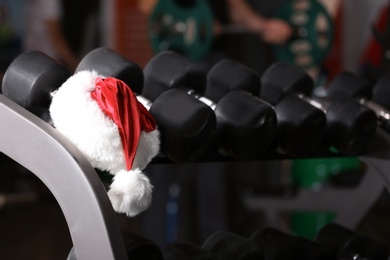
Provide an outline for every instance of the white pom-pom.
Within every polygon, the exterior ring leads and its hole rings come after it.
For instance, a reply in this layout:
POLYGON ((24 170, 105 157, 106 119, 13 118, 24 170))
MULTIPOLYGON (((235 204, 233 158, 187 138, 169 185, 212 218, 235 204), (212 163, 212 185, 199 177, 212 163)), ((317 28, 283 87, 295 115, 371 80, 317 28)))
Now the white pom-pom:
POLYGON ((125 213, 127 216, 132 217, 140 213, 148 208, 151 202, 152 196, 152 191, 153 187, 150 182, 147 176, 144 175, 140 169, 136 169, 131 171, 121 171, 117 173, 114 177, 113 181, 108 192, 108 195, 115 211, 119 213, 125 213))

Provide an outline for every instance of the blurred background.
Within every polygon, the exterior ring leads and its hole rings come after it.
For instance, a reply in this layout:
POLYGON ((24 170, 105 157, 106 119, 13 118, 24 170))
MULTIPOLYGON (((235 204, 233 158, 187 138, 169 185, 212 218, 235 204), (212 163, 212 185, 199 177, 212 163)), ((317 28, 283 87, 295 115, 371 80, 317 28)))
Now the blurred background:
MULTIPOLYGON (((122 228, 149 238, 161 246, 176 239, 185 240, 200 244, 213 232, 223 229, 247 236, 260 227, 271 224, 312 239, 319 227, 336 219, 337 212, 329 211, 316 212, 309 210, 294 213, 282 211, 276 223, 271 209, 274 197, 286 202, 294 198, 297 187, 309 190, 321 197, 320 193, 325 187, 329 188, 326 192, 332 193, 332 188, 353 191, 365 178, 365 169, 356 157, 347 162, 322 161, 302 166, 301 161, 287 160, 244 163, 202 163, 178 165, 170 164, 150 165, 147 170, 155 187, 153 206, 149 210, 131 219, 118 214, 118 220, 122 228), (303 171, 310 171, 323 177, 302 181, 298 174, 303 171), (338 169, 347 163, 345 174, 341 175, 338 169), (250 199, 255 197, 270 199, 260 202, 250 199)), ((106 1, 102 0, 57 1, 51 0, 0 0, 0 73, 3 74, 12 60, 22 52, 38 49, 74 69, 78 63, 89 51, 102 46, 110 47, 143 68, 156 52, 151 39, 150 19, 157 1, 117 0, 106 1)), ((0 154, 0 243, 1 259, 65 259, 72 245, 64 217, 53 196, 35 176, 3 154, 0 154)), ((388 50, 387 39, 390 35, 388 15, 389 0, 320 0, 332 21, 332 35, 325 57, 308 69, 323 88, 336 75, 346 69, 375 81, 387 68, 388 50)), ((215 40, 207 53, 195 61, 209 67, 222 57, 231 57, 249 66, 260 74, 278 57, 271 57, 267 49, 274 45, 263 40, 253 28, 226 35, 219 28, 233 24, 229 16, 228 4, 223 1, 215 1, 217 8, 212 9, 218 18, 215 40)), ((383 185, 374 181, 378 195, 367 208, 358 213, 350 212, 352 218, 358 222, 356 229, 390 246, 390 199, 383 185)), ((281 7, 284 1, 271 1, 249 0, 244 2, 256 13, 270 20, 281 7)), ((356 191, 356 201, 365 196, 364 192, 356 191)), ((336 201, 334 195, 329 196, 336 201)))

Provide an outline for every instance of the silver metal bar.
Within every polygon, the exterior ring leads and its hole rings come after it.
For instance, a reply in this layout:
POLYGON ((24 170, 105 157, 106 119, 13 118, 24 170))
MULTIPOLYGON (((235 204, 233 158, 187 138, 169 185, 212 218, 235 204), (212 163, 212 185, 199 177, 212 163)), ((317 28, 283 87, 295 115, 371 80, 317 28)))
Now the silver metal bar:
POLYGON ((191 96, 192 96, 202 102, 208 106, 213 110, 215 110, 217 106, 217 104, 213 101, 209 99, 206 97, 202 96, 198 94, 193 90, 189 90, 187 93, 191 96))

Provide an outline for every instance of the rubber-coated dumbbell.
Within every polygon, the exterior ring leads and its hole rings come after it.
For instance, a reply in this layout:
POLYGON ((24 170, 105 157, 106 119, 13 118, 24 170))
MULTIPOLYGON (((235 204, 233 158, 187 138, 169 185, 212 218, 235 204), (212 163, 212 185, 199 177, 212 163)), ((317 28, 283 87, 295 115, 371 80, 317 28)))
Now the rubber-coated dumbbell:
MULTIPOLYGON (((278 147, 290 156, 295 157, 303 157, 310 156, 317 153, 320 145, 325 135, 326 123, 326 117, 323 111, 309 104, 305 101, 294 95, 287 95, 288 89, 292 85, 289 73, 288 71, 283 71, 280 67, 280 63, 275 63, 268 68, 261 76, 261 82, 262 86, 260 96, 274 106, 275 111, 277 115, 278 124, 277 143, 278 147)), ((303 77, 302 81, 292 86, 305 94, 309 94, 311 90, 311 86, 305 82, 306 78, 303 77)))
POLYGON ((177 260, 181 259, 192 260, 221 260, 217 255, 212 252, 190 242, 186 241, 175 241, 166 245, 162 248, 162 252, 165 260, 177 260))
POLYGON ((32 51, 21 54, 13 60, 5 72, 2 84, 2 94, 39 117, 50 124, 52 124, 48 109, 51 101, 50 93, 60 87, 71 75, 71 73, 67 67, 43 53, 36 51, 32 51))
POLYGON ((250 239, 258 244, 259 248, 264 252, 265 259, 270 260, 326 260, 335 259, 335 255, 330 247, 315 242, 304 238, 295 236, 270 227, 266 227, 256 231, 251 235, 250 239))
POLYGON ((145 83, 142 94, 152 100, 162 92, 174 88, 185 89, 189 94, 207 104, 214 110, 217 121, 215 140, 228 154, 239 160, 247 160, 262 157, 269 148, 274 139, 276 126, 276 115, 271 105, 252 95, 258 95, 260 87, 260 82, 258 74, 246 67, 232 60, 226 59, 215 64, 208 73, 199 68, 185 57, 172 51, 164 51, 154 56, 146 65, 144 69, 145 83), (203 92, 206 96, 201 96, 203 92))
POLYGON ((390 95, 388 87, 390 83, 390 74, 384 74, 377 80, 372 91, 372 96, 371 101, 374 103, 368 102, 372 106, 378 117, 381 125, 386 131, 390 132, 390 104, 389 100, 390 95))
POLYGON ((389 256, 388 250, 385 246, 378 242, 366 236, 357 233, 345 227, 335 223, 331 223, 326 225, 318 231, 315 240, 318 243, 322 245, 326 245, 331 248, 336 254, 338 258, 336 259, 345 260, 361 259, 368 260, 387 260, 389 256))
POLYGON ((390 106, 389 101, 390 93, 388 93, 388 88, 390 81, 390 77, 386 74, 379 78, 373 87, 368 80, 351 72, 345 71, 336 76, 336 77, 328 87, 328 97, 332 98, 345 97, 355 98, 361 104, 371 109, 376 113, 378 120, 378 125, 383 127, 385 130, 390 131, 390 113, 389 108, 390 106))
POLYGON ((230 260, 261 260, 266 259, 263 252, 256 242, 249 239, 233 233, 226 231, 217 231, 209 236, 202 245, 202 249, 203 248, 219 256, 219 259, 230 260))
MULTIPOLYGON (((152 241, 143 237, 126 231, 122 231, 122 236, 127 254, 128 260, 143 260, 147 259, 160 260, 165 260, 162 252, 155 242, 152 241)), ((67 260, 78 260, 76 255, 73 246, 68 255, 67 260)))
MULTIPOLYGON (((354 100, 349 98, 327 99, 323 99, 310 97, 315 84, 313 79, 302 69, 294 65, 283 62, 277 62, 269 67, 262 76, 262 88, 261 97, 274 104, 278 103, 288 96, 294 95, 323 110, 326 115, 326 136, 329 143, 339 151, 337 152, 347 155, 354 155, 361 154, 366 148, 368 143, 375 133, 376 127, 376 116, 373 111, 363 106, 354 100)), ((282 113, 289 113, 286 108, 281 112, 279 111, 278 115, 282 113)), ((297 132, 297 135, 303 135, 297 132)))
POLYGON ((106 77, 114 77, 123 81, 132 88, 134 87, 139 101, 148 109, 155 119, 161 133, 161 150, 171 161, 180 162, 194 160, 203 154, 208 148, 211 142, 212 135, 215 129, 215 116, 213 111, 203 103, 188 96, 184 91, 177 89, 162 92, 152 101, 143 96, 139 95, 142 91, 144 79, 142 69, 135 63, 127 59, 111 49, 103 47, 89 52, 81 61, 76 69, 76 73, 83 70, 95 70, 99 74, 106 77))

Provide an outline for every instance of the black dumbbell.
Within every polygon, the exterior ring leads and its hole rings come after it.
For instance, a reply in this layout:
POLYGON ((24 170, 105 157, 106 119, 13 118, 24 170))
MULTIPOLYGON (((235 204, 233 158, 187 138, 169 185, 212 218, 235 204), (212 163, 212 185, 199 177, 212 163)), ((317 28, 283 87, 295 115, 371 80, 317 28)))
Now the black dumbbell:
POLYGON ((13 60, 5 72, 2 84, 2 94, 39 117, 50 124, 52 124, 48 109, 51 101, 50 93, 59 88, 72 74, 66 66, 43 53, 38 51, 32 51, 21 54, 13 60))
POLYGON ((338 75, 331 83, 328 88, 328 95, 330 98, 349 97, 356 99, 361 104, 371 109, 376 113, 378 120, 378 125, 382 126, 385 130, 390 131, 390 112, 389 110, 390 106, 389 101, 390 93, 388 93, 388 85, 390 81, 389 75, 382 75, 377 81, 373 87, 368 80, 358 75, 348 71, 344 71, 338 75))
POLYGON ((384 74, 379 78, 375 84, 372 92, 372 96, 371 100, 373 103, 370 102, 374 108, 373 108, 377 114, 379 119, 382 126, 386 131, 390 132, 390 114, 389 89, 388 87, 390 83, 390 75, 388 74, 384 74))
MULTIPOLYGON (((261 97, 269 101, 273 104, 278 104, 289 96, 295 96, 324 111, 326 115, 326 127, 323 126, 326 131, 326 137, 331 146, 335 147, 339 153, 347 155, 356 155, 362 153, 375 133, 376 127, 376 115, 372 110, 368 109, 352 99, 348 98, 325 99, 310 97, 315 85, 313 79, 302 69, 292 64, 284 62, 277 62, 268 68, 262 77, 262 88, 261 97)), ((283 110, 277 110, 277 114, 289 114, 288 107, 283 108, 283 110)), ((295 135, 303 137, 298 131, 295 135)))
POLYGON ((127 59, 113 50, 105 47, 101 47, 89 52, 82 60, 76 69, 76 73, 83 70, 94 70, 99 74, 106 77, 114 77, 123 81, 134 90, 138 94, 137 98, 148 109, 155 119, 161 134, 161 151, 170 159, 176 162, 190 161, 196 159, 204 153, 208 148, 211 142, 212 135, 215 129, 215 123, 216 121, 214 113, 210 108, 201 102, 190 97, 183 91, 178 89, 172 89, 168 91, 162 92, 152 101, 146 97, 139 95, 142 91, 144 79, 142 69, 135 63, 127 59))
MULTIPOLYGON (((128 260, 143 260, 147 259, 160 260, 164 260, 163 254, 159 247, 153 241, 143 237, 126 231, 122 231, 122 236, 127 254, 128 260)), ((77 257, 73 247, 72 247, 68 255, 67 260, 77 260, 77 257)))
POLYGON ((256 242, 244 237, 231 232, 225 231, 217 231, 209 236, 202 245, 202 249, 203 248, 217 255, 220 259, 229 260, 258 260, 269 259, 264 257, 264 254, 261 249, 256 242))
POLYGON ((274 139, 276 126, 276 115, 271 105, 252 95, 258 95, 260 87, 260 82, 258 74, 246 67, 230 59, 222 60, 213 66, 208 73, 183 56, 171 51, 164 51, 154 56, 146 65, 144 69, 145 83, 142 94, 152 100, 162 92, 171 89, 178 88, 186 90, 188 94, 205 103, 214 110, 217 121, 215 140, 228 154, 239 160, 246 160, 258 158, 266 153, 274 139))
POLYGON ((311 79, 305 78, 306 74, 296 76, 300 82, 292 82, 291 77, 295 76, 292 72, 288 71, 288 67, 281 63, 276 63, 272 65, 262 74, 261 79, 262 86, 260 96, 274 106, 278 122, 278 132, 277 137, 278 145, 284 152, 293 157, 302 157, 311 156, 317 153, 320 145, 325 135, 326 123, 326 117, 323 111, 309 104, 295 95, 288 95, 289 89, 294 88, 298 91, 306 94, 310 94, 312 89, 311 83, 311 79))
POLYGON ((212 252, 190 242, 186 241, 175 241, 166 245, 162 248, 162 252, 165 260, 177 260, 181 259, 192 260, 221 260, 217 255, 212 252))
POLYGON ((326 225, 318 231, 315 240, 318 244, 329 246, 337 255, 337 259, 344 260, 362 259, 363 260, 387 260, 389 256, 388 250, 385 246, 378 242, 364 235, 359 234, 341 225, 335 223, 331 223, 326 225))
POLYGON ((326 260, 335 259, 336 256, 330 247, 315 242, 304 238, 295 236, 271 227, 266 227, 256 231, 251 235, 250 239, 258 244, 259 248, 264 252, 265 259, 270 260, 326 260))
POLYGON ((390 74, 383 74, 376 82, 372 91, 372 101, 380 105, 388 110, 390 110, 390 102, 388 97, 390 96, 389 90, 390 78, 390 74))

